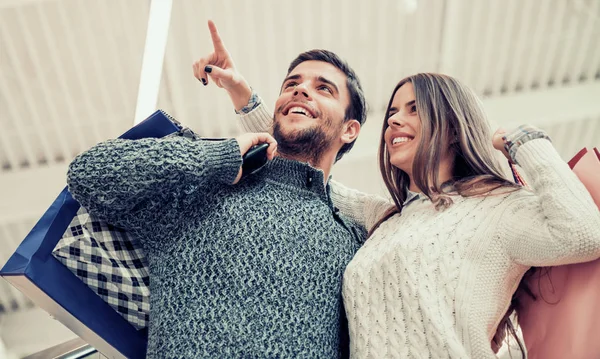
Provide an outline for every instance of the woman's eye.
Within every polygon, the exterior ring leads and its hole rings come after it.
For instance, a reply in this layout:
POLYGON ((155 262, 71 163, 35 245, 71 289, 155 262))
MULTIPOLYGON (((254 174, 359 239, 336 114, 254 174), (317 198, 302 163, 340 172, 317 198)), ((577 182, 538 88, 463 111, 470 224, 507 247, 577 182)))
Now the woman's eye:
POLYGON ((415 105, 412 105, 410 109, 411 113, 413 113, 417 111, 417 109, 415 105))

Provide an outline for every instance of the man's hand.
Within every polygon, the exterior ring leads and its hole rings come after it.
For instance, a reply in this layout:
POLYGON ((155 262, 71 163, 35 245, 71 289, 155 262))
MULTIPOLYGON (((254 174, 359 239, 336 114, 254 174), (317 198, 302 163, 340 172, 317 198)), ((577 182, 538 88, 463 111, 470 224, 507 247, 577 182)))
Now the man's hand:
MULTIPOLYGON (((236 139, 240 148, 240 152, 243 157, 253 146, 263 143, 267 143, 270 145, 267 149, 267 159, 272 160, 276 153, 277 143, 271 135, 267 133, 246 133, 236 137, 236 139)), ((241 179, 242 173, 242 167, 241 166, 238 174, 233 184, 235 184, 241 179)))
POLYGON ((244 78, 236 71, 234 63, 221 38, 213 21, 209 20, 208 25, 213 43, 214 51, 207 56, 200 59, 193 64, 194 76, 206 86, 209 82, 209 78, 213 80, 217 86, 226 90, 230 97, 236 110, 239 110, 248 104, 252 93, 250 87, 244 78))

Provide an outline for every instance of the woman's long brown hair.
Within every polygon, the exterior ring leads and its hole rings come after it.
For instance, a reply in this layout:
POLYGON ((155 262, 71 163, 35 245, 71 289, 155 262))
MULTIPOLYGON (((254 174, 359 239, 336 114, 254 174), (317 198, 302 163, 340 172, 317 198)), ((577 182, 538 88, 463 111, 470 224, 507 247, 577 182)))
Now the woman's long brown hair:
MULTIPOLYGON (((390 157, 384 136, 388 125, 388 116, 396 91, 406 83, 412 83, 414 89, 417 112, 421 121, 421 140, 416 150, 412 170, 414 183, 434 204, 439 211, 453 204, 450 193, 466 197, 487 195, 496 190, 514 191, 522 187, 505 178, 491 141, 492 134, 480 101, 472 91, 457 80, 449 76, 430 73, 421 73, 402 79, 394 88, 387 107, 380 138, 379 157, 380 170, 387 188, 396 206, 383 216, 371 230, 370 235, 382 223, 395 214, 402 212, 403 204, 407 197, 410 179, 407 173, 391 164, 390 157), (439 183, 438 175, 441 161, 449 150, 453 156, 452 174, 453 178, 445 183, 439 183)), ((499 325, 493 342, 501 343, 509 332, 514 337, 522 349, 522 344, 517 336, 509 316, 519 305, 518 297, 514 294, 509 309, 499 325)), ((522 280, 518 292, 531 293, 522 280)))

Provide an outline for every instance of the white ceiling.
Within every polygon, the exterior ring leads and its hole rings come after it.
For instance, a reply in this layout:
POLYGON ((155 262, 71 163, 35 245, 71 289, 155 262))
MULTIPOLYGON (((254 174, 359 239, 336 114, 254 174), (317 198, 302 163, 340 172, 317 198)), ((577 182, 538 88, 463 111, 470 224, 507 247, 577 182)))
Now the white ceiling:
MULTIPOLYGON (((231 136, 239 131, 227 96, 214 86, 204 87, 192 76, 191 62, 212 51, 206 21, 213 18, 241 73, 270 105, 274 102, 289 62, 301 51, 313 48, 327 48, 339 54, 353 66, 361 78, 370 108, 368 123, 353 153, 338 165, 338 177, 364 190, 381 191, 374 156, 382 114, 393 86, 404 76, 420 71, 442 72, 458 77, 481 96, 493 122, 505 126, 526 122, 537 124, 549 131, 565 160, 571 157, 580 147, 600 145, 600 0, 306 0, 301 2, 274 0, 174 0, 171 22, 158 105, 201 134, 208 136, 231 136), (356 176, 357 165, 369 169, 356 176)), ((0 265, 4 262, 63 186, 66 165, 79 152, 104 139, 117 136, 133 124, 150 2, 145 0, 0 0, 0 265)), ((28 307, 27 301, 0 281, 0 302, 6 310, 28 307)))

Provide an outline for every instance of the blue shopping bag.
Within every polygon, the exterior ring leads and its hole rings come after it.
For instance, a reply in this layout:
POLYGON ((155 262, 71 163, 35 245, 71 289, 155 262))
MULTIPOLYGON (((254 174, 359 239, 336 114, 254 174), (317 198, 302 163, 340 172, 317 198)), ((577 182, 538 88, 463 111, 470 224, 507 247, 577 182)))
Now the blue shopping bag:
MULTIPOLYGON (((109 358, 145 358, 148 331, 137 328, 103 298, 81 279, 85 273, 79 273, 77 268, 69 268, 52 253, 80 210, 80 205, 65 188, 25 238, 5 265, 0 271, 0 275, 17 288, 37 305, 46 311, 95 348, 109 358)), ((153 137, 160 138, 176 132, 182 129, 178 122, 164 112, 159 110, 124 134, 119 138, 134 139, 153 137)))

